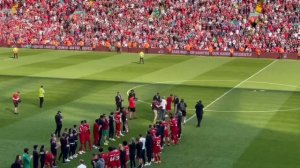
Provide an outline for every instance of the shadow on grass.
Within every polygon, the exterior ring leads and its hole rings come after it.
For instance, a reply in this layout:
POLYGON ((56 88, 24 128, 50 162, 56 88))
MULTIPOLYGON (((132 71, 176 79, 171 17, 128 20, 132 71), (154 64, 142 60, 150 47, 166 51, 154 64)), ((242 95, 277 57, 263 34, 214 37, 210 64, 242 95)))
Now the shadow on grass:
POLYGON ((14 113, 14 110, 10 108, 5 108, 5 111, 9 112, 14 113))

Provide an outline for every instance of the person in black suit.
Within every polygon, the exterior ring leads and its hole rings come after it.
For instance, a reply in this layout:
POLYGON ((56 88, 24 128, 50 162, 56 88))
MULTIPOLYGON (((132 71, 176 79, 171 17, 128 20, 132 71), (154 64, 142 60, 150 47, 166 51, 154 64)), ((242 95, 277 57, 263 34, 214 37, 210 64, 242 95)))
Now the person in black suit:
POLYGON ((201 100, 199 100, 195 106, 197 119, 197 127, 200 127, 201 122, 203 117, 203 113, 204 105, 203 105, 201 100))
POLYGON ((153 101, 157 101, 160 102, 161 98, 159 92, 157 92, 157 94, 153 96, 153 101))
POLYGON ((153 141, 150 131, 148 131, 146 136, 146 140, 145 145, 146 149, 147 161, 145 165, 146 166, 152 165, 151 164, 152 157, 153 149, 152 151, 153 147, 153 141))
POLYGON ((123 101, 122 97, 118 91, 117 94, 115 98, 116 107, 116 111, 119 111, 121 109, 122 105, 122 101, 123 101))
POLYGON ((136 159, 136 147, 135 138, 133 138, 132 137, 131 142, 129 145, 129 150, 130 166, 131 168, 135 168, 136 166, 135 157, 136 159))
POLYGON ((60 137, 61 130, 62 128, 62 124, 63 118, 61 114, 61 110, 60 112, 59 110, 55 116, 56 127, 55 134, 57 137, 60 137))
POLYGON ((33 152, 33 168, 38 168, 39 158, 39 152, 37 150, 38 145, 34 145, 33 148, 34 149, 33 152))

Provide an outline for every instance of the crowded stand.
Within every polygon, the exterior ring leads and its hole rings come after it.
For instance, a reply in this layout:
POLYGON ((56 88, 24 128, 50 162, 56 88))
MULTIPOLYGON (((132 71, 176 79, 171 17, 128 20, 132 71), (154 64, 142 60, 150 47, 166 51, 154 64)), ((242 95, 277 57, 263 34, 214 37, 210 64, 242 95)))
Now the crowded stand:
POLYGON ((103 0, 2 0, 0 3, 0 42, 9 45, 20 44, 29 46, 34 44, 49 45, 62 45, 71 46, 75 45, 96 47, 101 46, 109 47, 113 46, 133 48, 165 48, 172 49, 228 51, 232 50, 244 52, 255 52, 259 50, 263 52, 281 52, 294 53, 300 51, 300 16, 299 0, 265 0, 261 14, 256 12, 257 0, 142 0, 119 0, 113 1, 103 0))

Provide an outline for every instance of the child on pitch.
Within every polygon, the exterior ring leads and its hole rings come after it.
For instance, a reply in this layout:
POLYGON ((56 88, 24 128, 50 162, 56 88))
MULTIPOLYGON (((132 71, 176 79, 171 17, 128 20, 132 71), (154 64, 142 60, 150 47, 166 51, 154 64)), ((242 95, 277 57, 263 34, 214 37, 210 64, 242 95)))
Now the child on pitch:
POLYGON ((18 114, 18 107, 20 102, 21 104, 20 93, 21 92, 17 91, 12 95, 12 99, 14 106, 14 113, 17 114, 18 114))

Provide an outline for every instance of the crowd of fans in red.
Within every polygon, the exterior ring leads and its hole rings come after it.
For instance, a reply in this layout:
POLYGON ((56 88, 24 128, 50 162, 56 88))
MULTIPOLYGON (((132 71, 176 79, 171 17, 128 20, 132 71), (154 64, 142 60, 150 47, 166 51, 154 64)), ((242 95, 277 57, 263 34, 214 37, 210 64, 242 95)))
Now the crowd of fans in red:
POLYGON ((236 50, 249 51, 254 51, 258 48, 264 52, 278 52, 280 47, 286 52, 297 52, 300 48, 300 6, 298 0, 266 0, 264 7, 263 13, 255 17, 251 17, 251 14, 255 12, 255 8, 257 4, 257 0, 93 0, 2 0, 0 3, 0 41, 6 43, 12 44, 16 43, 29 45, 32 44, 77 45, 81 42, 81 45, 90 46, 105 46, 109 45, 113 46, 118 44, 124 47, 144 47, 146 43, 152 48, 167 48, 182 49, 189 48, 202 50, 211 47, 218 51, 229 51, 232 47, 236 50), (12 9, 16 9, 14 14, 12 9))

